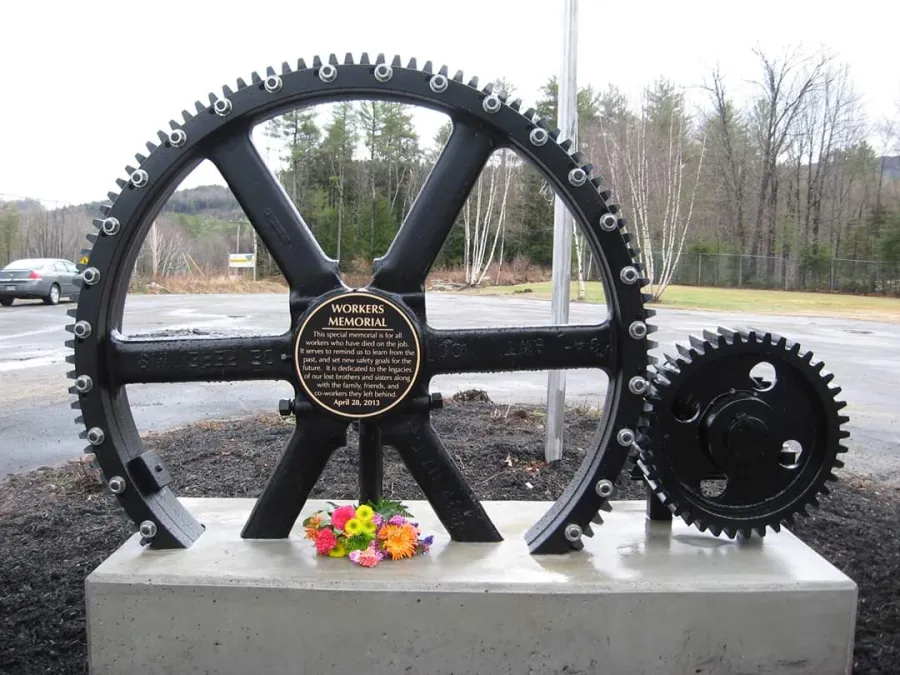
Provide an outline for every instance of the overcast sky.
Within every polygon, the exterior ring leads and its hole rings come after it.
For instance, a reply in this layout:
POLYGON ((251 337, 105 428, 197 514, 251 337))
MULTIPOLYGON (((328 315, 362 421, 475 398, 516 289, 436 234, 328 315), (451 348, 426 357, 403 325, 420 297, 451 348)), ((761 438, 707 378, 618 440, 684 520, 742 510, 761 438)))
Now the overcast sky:
MULTIPOLYGON (((66 1, 19 0, 3 4, 0 37, 0 196, 25 196, 72 203, 101 199, 148 140, 183 108, 254 70, 319 54, 399 53, 405 61, 412 56, 478 75, 482 82, 504 76, 516 85, 517 95, 532 104, 542 83, 558 71, 561 48, 561 5, 555 0, 360 1, 344 0, 276 2, 232 0, 66 1)), ((757 76, 754 46, 778 54, 790 46, 826 47, 848 63, 870 119, 896 114, 900 83, 897 47, 900 3, 895 0, 789 0, 742 2, 731 0, 634 0, 627 2, 580 0, 578 82, 604 89, 611 82, 632 93, 661 75, 687 87, 698 85, 717 61, 735 87, 757 76)), ((187 178, 191 185, 210 181, 208 172, 187 178)), ((434 120, 424 120, 422 132, 430 137, 434 120)))

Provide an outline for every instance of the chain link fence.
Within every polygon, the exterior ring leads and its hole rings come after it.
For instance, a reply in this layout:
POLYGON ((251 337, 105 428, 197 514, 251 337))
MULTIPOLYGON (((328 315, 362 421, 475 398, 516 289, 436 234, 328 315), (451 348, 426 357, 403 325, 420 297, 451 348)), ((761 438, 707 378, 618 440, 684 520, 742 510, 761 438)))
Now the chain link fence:
MULTIPOLYGON (((826 291, 860 294, 875 294, 900 296, 900 264, 878 261, 835 258, 806 262, 774 256, 758 256, 738 254, 709 254, 683 253, 672 279, 672 283, 682 285, 793 290, 826 291)), ((656 259, 656 269, 661 269, 661 260, 656 259)))

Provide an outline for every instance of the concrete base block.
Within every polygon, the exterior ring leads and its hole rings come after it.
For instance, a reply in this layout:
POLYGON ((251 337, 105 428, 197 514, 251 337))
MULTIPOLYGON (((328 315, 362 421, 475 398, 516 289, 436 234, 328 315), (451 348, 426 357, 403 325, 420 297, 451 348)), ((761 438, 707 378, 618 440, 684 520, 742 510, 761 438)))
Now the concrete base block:
MULTIPOLYGON (((161 673, 394 675, 398 673, 456 675, 615 673, 621 674, 778 673, 833 675, 850 672, 857 599, 856 585, 787 531, 762 541, 736 542, 701 533, 680 523, 648 523, 642 502, 618 502, 582 552, 561 556, 529 556, 521 535, 551 504, 530 502, 487 502, 484 506, 507 540, 498 544, 459 544, 451 542, 426 502, 408 503, 425 530, 436 535, 435 547, 425 557, 363 569, 346 560, 315 557, 312 545, 295 533, 290 540, 248 541, 239 537, 254 500, 224 499, 184 499, 186 506, 208 529, 189 550, 154 551, 141 548, 136 534, 86 579, 90 670, 97 675, 161 673)), ((312 502, 305 512, 324 507, 323 502, 312 502)))

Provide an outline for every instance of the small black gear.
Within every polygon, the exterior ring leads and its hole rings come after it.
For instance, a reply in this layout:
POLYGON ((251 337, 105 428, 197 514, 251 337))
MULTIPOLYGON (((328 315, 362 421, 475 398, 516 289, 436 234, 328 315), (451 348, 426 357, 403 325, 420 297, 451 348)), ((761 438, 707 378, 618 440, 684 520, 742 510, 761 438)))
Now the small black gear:
POLYGON ((824 365, 796 343, 766 331, 718 329, 718 333, 704 332, 704 340, 691 336, 690 346, 678 345, 679 356, 668 356, 654 367, 641 429, 639 465, 656 496, 674 514, 705 532, 764 536, 767 526, 779 532, 781 524, 790 524, 795 515, 806 515, 807 506, 818 506, 818 496, 830 493, 826 483, 837 479, 832 470, 844 466, 837 456, 848 449, 840 443, 850 434, 841 426, 850 419, 838 413, 847 404, 836 399, 841 388, 831 386, 833 375, 822 370, 824 365), (764 363, 771 374, 757 375, 758 365, 764 363))

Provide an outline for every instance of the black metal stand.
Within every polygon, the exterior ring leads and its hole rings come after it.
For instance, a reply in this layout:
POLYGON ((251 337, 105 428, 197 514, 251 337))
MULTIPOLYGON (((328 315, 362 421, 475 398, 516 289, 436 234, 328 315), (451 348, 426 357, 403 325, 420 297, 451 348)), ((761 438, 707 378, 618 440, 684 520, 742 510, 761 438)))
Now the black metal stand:
POLYGON ((375 502, 382 498, 383 486, 383 451, 381 429, 376 423, 362 420, 359 424, 359 475, 360 503, 375 502))
POLYGON ((648 484, 646 487, 647 497, 647 516, 649 520, 662 522, 671 521, 674 517, 669 510, 659 499, 648 484))

